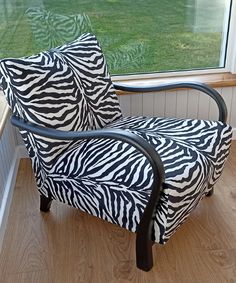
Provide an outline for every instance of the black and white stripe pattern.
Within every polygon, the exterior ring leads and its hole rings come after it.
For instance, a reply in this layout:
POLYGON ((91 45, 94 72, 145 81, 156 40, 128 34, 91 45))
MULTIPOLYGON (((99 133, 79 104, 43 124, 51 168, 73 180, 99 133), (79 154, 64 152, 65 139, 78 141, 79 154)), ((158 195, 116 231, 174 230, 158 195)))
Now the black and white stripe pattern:
POLYGON ((88 33, 93 32, 92 24, 88 15, 84 13, 80 13, 75 15, 66 15, 58 14, 43 8, 35 7, 31 7, 25 11, 27 16, 29 24, 31 28, 33 36, 35 39, 37 47, 44 49, 52 48, 64 43, 65 42, 69 42, 77 38, 84 33, 88 33))
MULTIPOLYGON (((80 131, 99 128, 121 117, 120 107, 108 72, 106 62, 100 47, 95 37, 89 34, 85 34, 73 42, 37 55, 19 59, 5 59, 0 62, 0 71, 2 74, 2 85, 7 99, 13 113, 28 121, 44 126, 62 130, 80 131)), ((73 142, 64 141, 64 142, 47 139, 31 134, 22 132, 23 137, 31 157, 39 165, 35 166, 37 179, 40 180, 39 176, 45 175, 52 165, 55 159, 70 146, 72 146, 73 142)), ((38 184, 44 183, 39 181, 38 184)))
MULTIPOLYGON (((63 130, 81 131, 105 127, 122 129, 133 133, 143 138, 155 147, 163 162, 165 170, 165 180, 161 194, 160 202, 157 208, 154 227, 155 241, 161 243, 165 243, 196 206, 204 195, 210 190, 220 176, 229 151, 232 133, 231 127, 220 122, 186 119, 165 118, 131 117, 122 118, 117 98, 108 73, 104 57, 95 37, 87 34, 67 45, 31 57, 20 59, 6 59, 1 61, 0 66, 2 85, 8 101, 13 113, 31 122, 41 125, 63 130)), ((43 194, 80 209, 108 221, 135 232, 149 197, 153 178, 151 167, 145 157, 131 146, 125 143, 108 139, 100 139, 86 140, 76 143, 67 141, 63 142, 40 137, 25 131, 21 132, 32 160, 39 191, 43 194)))

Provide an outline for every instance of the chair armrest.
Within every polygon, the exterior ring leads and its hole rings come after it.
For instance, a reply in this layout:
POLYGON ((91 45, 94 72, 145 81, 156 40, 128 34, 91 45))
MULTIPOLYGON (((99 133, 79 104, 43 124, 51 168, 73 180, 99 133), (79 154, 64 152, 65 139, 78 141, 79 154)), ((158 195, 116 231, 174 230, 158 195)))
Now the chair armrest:
POLYGON ((63 140, 72 140, 95 139, 112 139, 125 142, 133 146, 147 158, 152 168, 153 172, 153 184, 151 193, 149 199, 148 203, 144 211, 137 229, 137 236, 151 240, 152 240, 152 235, 153 221, 156 208, 160 197, 160 193, 164 179, 164 167, 159 155, 153 146, 151 145, 145 140, 137 135, 127 131, 119 129, 114 129, 108 128, 99 130, 83 131, 78 132, 74 131, 63 131, 45 127, 40 126, 27 122, 22 119, 12 115, 11 119, 11 123, 15 126, 19 128, 35 134, 41 136, 54 139, 63 140))
POLYGON ((116 84, 118 83, 113 84, 115 89, 130 92, 145 92, 164 91, 174 89, 182 89, 180 88, 194 89, 198 90, 207 95, 211 97, 216 103, 218 107, 219 113, 219 121, 223 122, 225 123, 227 119, 227 108, 223 98, 222 97, 216 90, 205 84, 200 82, 177 82, 175 83, 170 83, 157 85, 143 86, 131 86, 123 84, 116 84))

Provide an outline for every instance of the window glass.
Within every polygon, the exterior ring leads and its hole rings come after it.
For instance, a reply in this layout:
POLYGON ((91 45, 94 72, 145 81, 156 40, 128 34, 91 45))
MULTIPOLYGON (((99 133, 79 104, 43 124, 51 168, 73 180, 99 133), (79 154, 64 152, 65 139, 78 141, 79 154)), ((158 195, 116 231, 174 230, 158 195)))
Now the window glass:
POLYGON ((179 70, 186 70, 224 67, 230 7, 230 0, 0 0, 0 58, 9 57, 20 57, 36 53, 42 50, 51 48, 74 39, 83 33, 89 32, 97 35, 108 62, 110 73, 115 74, 146 73, 179 70))

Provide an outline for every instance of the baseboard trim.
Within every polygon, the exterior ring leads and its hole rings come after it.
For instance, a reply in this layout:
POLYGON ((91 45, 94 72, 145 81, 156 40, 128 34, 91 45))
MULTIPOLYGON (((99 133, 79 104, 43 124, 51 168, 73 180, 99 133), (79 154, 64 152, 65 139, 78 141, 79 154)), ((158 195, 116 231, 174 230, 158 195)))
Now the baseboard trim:
POLYGON ((23 158, 29 158, 25 145, 18 145, 17 150, 18 154, 18 158, 20 159, 23 158))
POLYGON ((236 128, 233 128, 233 135, 232 139, 235 140, 236 140, 236 128))
POLYGON ((6 185, 4 189, 4 192, 2 201, 0 209, 0 252, 1 252, 4 236, 7 224, 8 217, 10 209, 12 198, 17 176, 19 164, 21 156, 23 156, 24 152, 25 151, 22 151, 23 146, 19 146, 17 147, 16 148, 15 153, 12 161, 7 180, 6 185))

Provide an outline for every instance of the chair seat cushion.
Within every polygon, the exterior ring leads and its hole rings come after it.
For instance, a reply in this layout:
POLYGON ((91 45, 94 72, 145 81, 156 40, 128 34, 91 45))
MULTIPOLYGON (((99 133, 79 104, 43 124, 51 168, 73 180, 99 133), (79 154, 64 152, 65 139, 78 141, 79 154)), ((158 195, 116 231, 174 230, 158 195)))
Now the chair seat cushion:
MULTIPOLYGON (((165 243, 196 206, 203 196, 209 191, 221 174, 230 147, 231 127, 221 122, 214 122, 200 120, 168 118, 124 117, 106 127, 123 129, 140 136, 153 145, 159 154, 163 162, 165 170, 165 179, 161 193, 160 201, 157 208, 154 226, 155 242, 165 243)), ((153 179, 153 174, 150 164, 144 156, 129 144, 109 139, 95 139, 82 141, 79 145, 74 145, 64 153, 59 156, 46 178, 40 191, 47 196, 49 191, 53 197, 89 213, 135 232, 141 216, 149 197, 153 179)))

